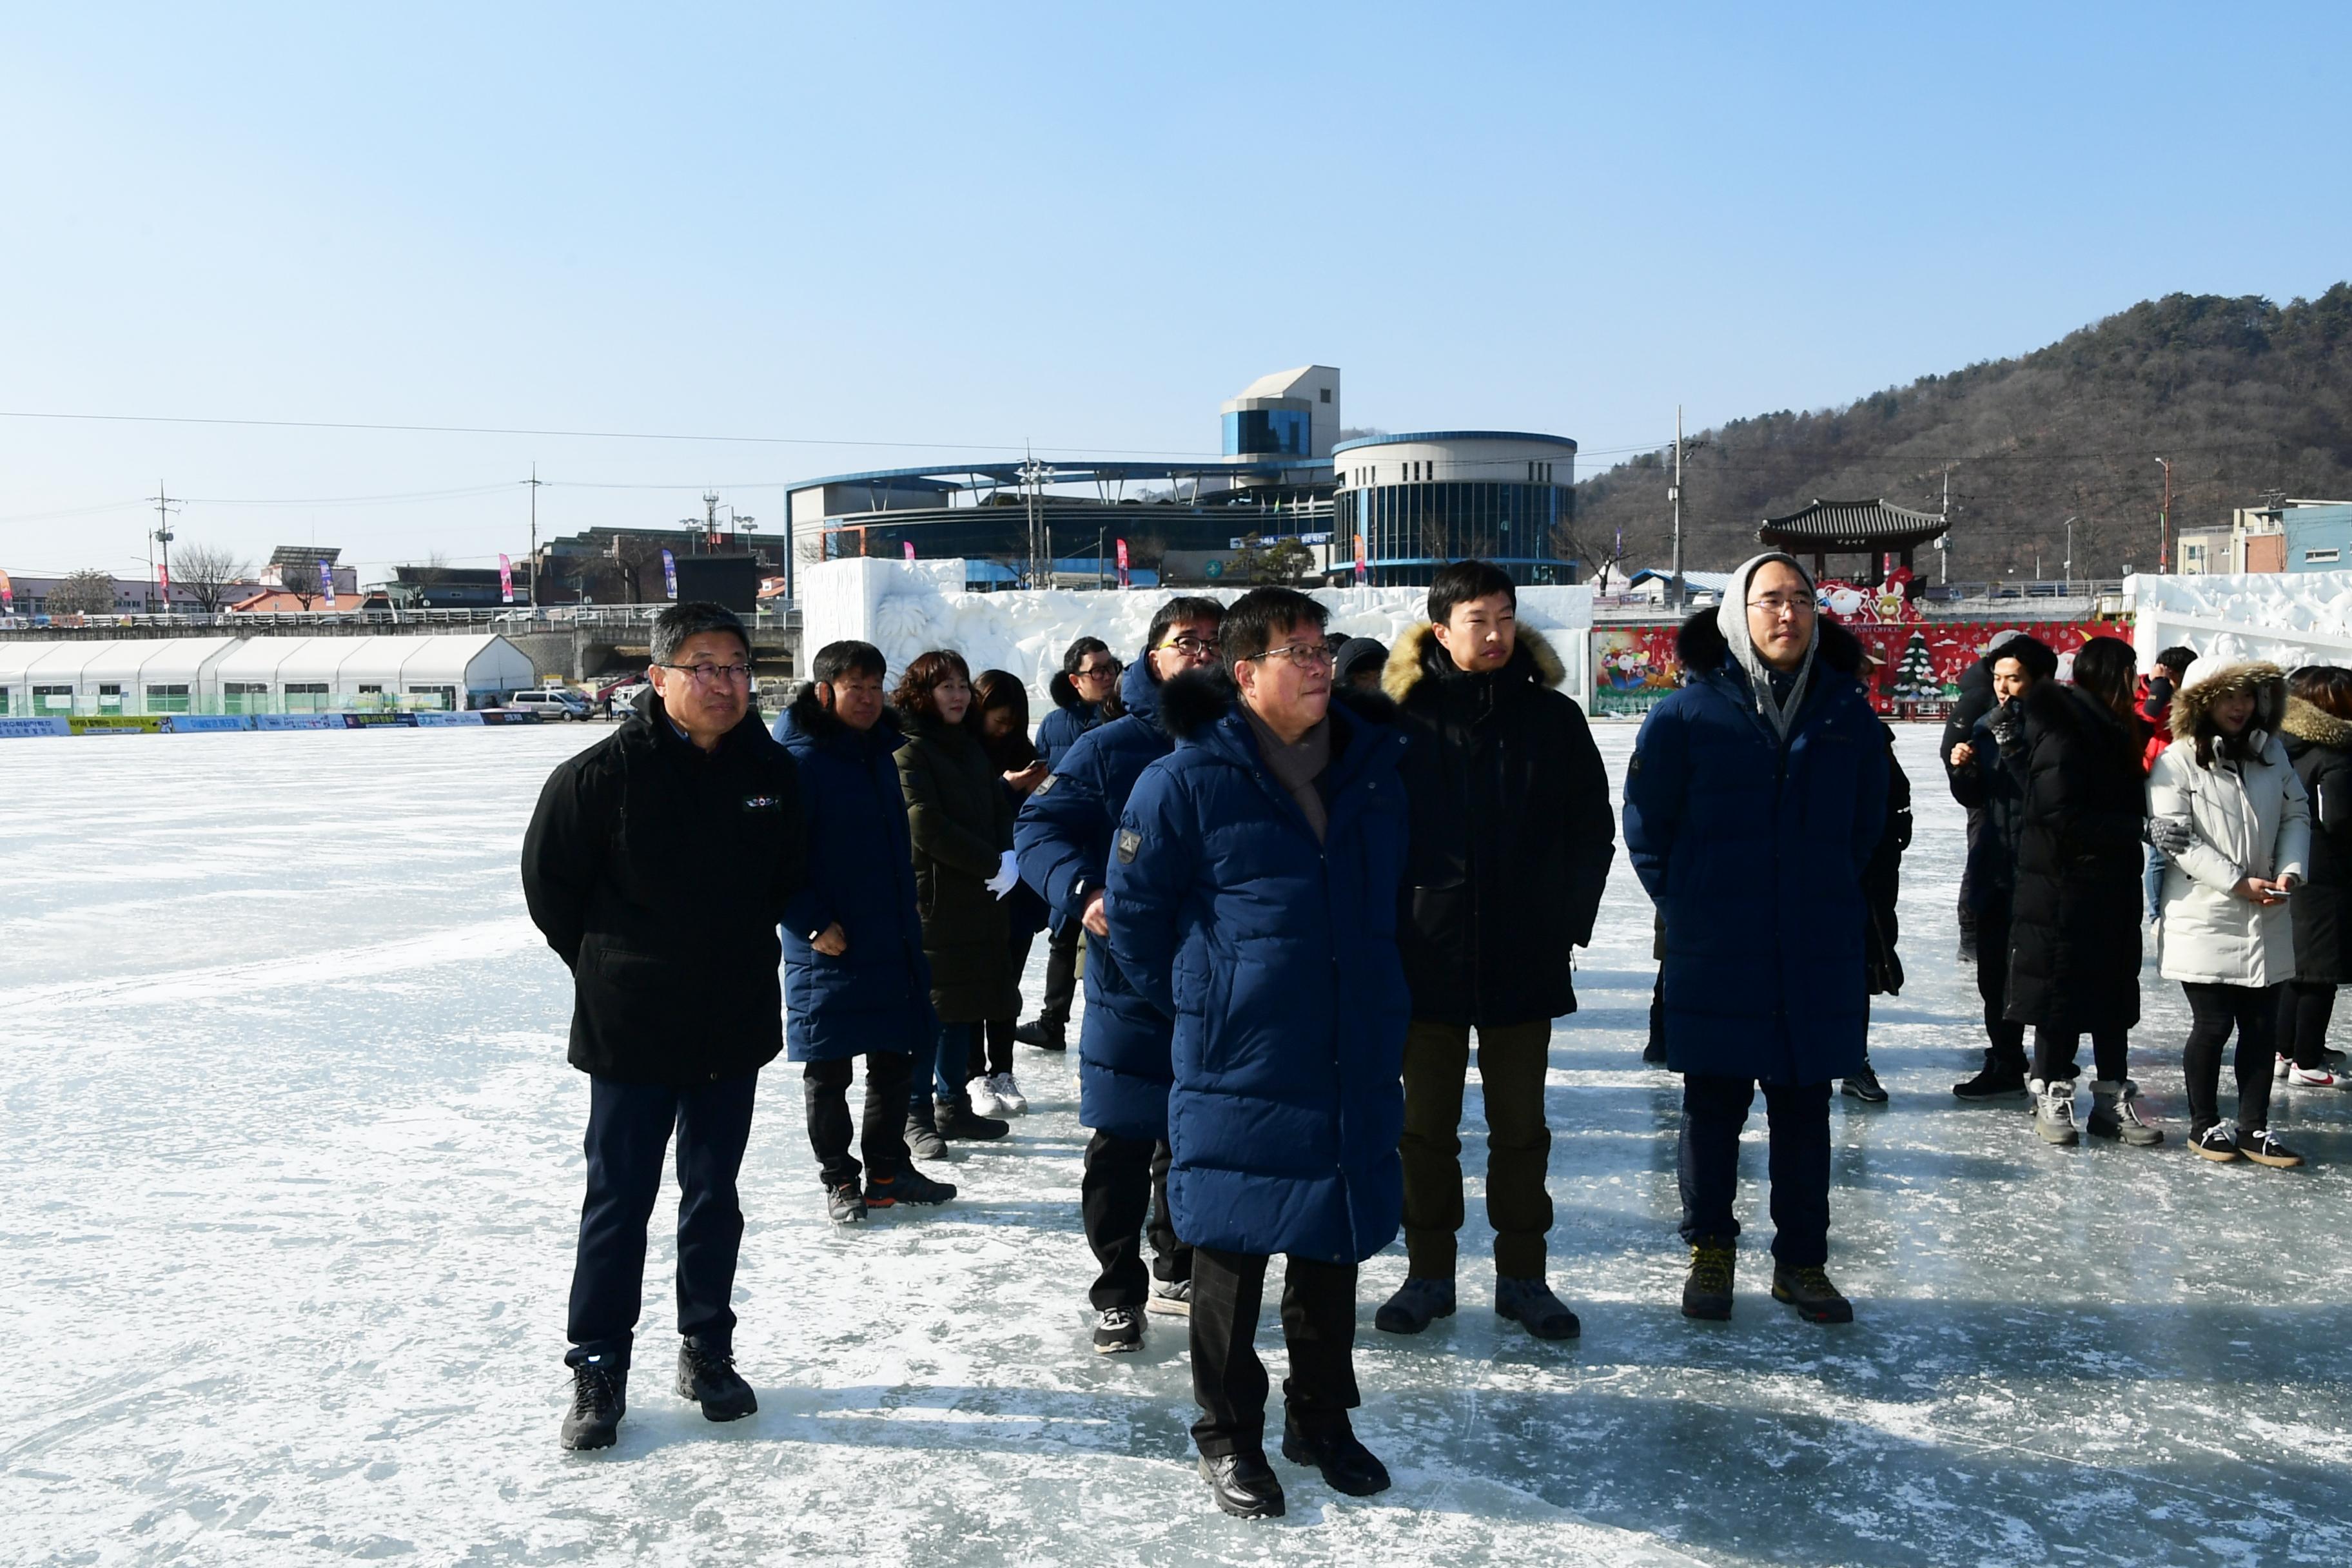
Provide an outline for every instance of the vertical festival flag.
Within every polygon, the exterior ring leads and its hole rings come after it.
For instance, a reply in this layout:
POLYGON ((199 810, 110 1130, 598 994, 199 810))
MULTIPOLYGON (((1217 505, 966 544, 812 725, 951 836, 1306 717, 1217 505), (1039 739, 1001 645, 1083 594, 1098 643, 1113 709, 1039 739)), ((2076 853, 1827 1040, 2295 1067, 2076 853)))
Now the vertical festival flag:
POLYGON ((1117 563, 1118 584, 1123 590, 1130 586, 1129 557, 1128 542, 1123 538, 1117 540, 1117 563))
POLYGON ((333 569, 329 562, 320 559, 317 563, 324 605, 329 610, 336 609, 337 605, 333 569))
POLYGON ((508 605, 514 604, 514 595, 511 563, 509 555, 502 553, 499 555, 499 567, 502 603, 508 605))
POLYGON ((1366 539, 1364 533, 1359 532, 1354 536, 1354 563, 1355 580, 1360 585, 1366 582, 1368 574, 1366 539))
POLYGON ((910 540, 902 542, 904 559, 908 562, 914 562, 917 558, 916 546, 910 540))
POLYGON ((675 601, 677 596, 677 588, 675 561, 671 550, 662 549, 661 555, 667 598, 675 601))
POLYGON ((0 612, 13 613, 13 584, 7 574, 4 571, 0 571, 0 612))

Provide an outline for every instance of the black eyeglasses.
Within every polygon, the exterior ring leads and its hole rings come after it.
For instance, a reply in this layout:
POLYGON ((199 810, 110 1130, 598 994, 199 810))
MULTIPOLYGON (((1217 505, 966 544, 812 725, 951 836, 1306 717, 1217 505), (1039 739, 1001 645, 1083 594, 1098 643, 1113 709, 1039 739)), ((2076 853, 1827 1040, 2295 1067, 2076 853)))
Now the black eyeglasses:
POLYGON ((1218 652, 1221 645, 1216 637, 1185 634, 1177 637, 1160 646, 1164 649, 1172 649, 1191 657, 1197 657, 1205 654, 1213 655, 1218 652))
POLYGON ((1329 641, 1293 644, 1269 649, 1256 658, 1260 659, 1286 659, 1297 667, 1329 666, 1335 663, 1338 647, 1329 641))
POLYGON ((748 683, 751 674, 751 667, 748 664, 712 665, 707 664, 685 665, 676 664, 660 664, 658 668, 677 670, 686 675, 698 686, 710 687, 725 683, 748 683))

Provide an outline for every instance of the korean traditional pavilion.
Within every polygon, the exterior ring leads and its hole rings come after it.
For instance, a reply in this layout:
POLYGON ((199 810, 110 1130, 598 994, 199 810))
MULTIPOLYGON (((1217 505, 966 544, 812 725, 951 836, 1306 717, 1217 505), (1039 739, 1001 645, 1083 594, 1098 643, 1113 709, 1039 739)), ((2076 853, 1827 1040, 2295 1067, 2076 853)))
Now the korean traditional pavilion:
POLYGON ((1757 534, 1761 544, 1803 559, 1810 554, 1816 581, 1828 574, 1826 557, 1832 554, 1863 554, 1868 558, 1864 570, 1851 580, 1874 586, 1881 583, 1895 564, 1915 571, 1914 550, 1945 534, 1949 524, 1946 517, 1916 511, 1879 500, 1836 501, 1816 499, 1804 509, 1789 515, 1763 520, 1757 534))

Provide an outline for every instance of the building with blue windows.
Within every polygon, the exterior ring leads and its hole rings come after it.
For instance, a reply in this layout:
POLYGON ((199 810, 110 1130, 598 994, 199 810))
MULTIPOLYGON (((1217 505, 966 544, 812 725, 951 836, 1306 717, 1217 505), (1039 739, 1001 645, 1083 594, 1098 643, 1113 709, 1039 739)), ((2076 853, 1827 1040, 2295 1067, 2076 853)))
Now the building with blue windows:
POLYGON ((1222 405, 1219 454, 1189 462, 1123 460, 1045 463, 1042 482, 1019 461, 966 463, 824 476, 791 487, 787 510, 794 564, 847 555, 952 557, 997 563, 988 581, 1045 582, 1055 556, 1092 556, 1127 542, 1133 567, 1160 568, 1169 585, 1189 583, 1189 563, 1242 551, 1244 540, 1297 540, 1314 558, 1309 582, 1356 582, 1360 538, 1364 582, 1380 586, 1426 584, 1444 563, 1473 554, 1495 561, 1525 584, 1575 582, 1578 565, 1564 557, 1563 526, 1572 518, 1576 442, 1561 437, 1513 431, 1441 431, 1342 438, 1340 371, 1312 363, 1259 378, 1222 405))
POLYGON ((2272 510, 2284 536, 2284 570, 2292 574, 2342 571, 2352 567, 2352 501, 2286 500, 2272 510))

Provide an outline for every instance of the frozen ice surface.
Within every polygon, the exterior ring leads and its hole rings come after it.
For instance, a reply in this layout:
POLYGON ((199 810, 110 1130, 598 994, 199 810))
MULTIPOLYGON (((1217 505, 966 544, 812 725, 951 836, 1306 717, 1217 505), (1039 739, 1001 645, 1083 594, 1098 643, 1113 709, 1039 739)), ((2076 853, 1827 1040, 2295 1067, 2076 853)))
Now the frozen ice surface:
MULTIPOLYGON (((1977 1055, 1971 977, 1950 956, 1960 816, 1939 788, 1927 726, 1901 736, 1923 809, 1905 881, 1908 994, 1882 1009, 1873 1045, 1893 1106, 1838 1102, 1832 1270, 1860 1314, 1851 1329, 1805 1326, 1769 1300, 1759 1108, 1740 1207, 1750 1226, 1734 1321, 1700 1326, 1677 1315, 1673 1079, 1638 1063, 1651 978, 1649 907, 1622 865, 1552 1061, 1554 1283, 1584 1316, 1581 1342, 1548 1346, 1494 1318, 1475 1198, 1460 1315, 1412 1340, 1372 1331, 1370 1311, 1403 1273, 1400 1249, 1371 1260, 1360 1292, 1361 1432, 1398 1477, 1386 1497, 1348 1500, 1277 1458, 1294 1505, 1286 1521, 1248 1527, 1215 1515, 1188 1465, 1189 1385, 1181 1331, 1156 1318, 1139 1357, 1098 1359, 1088 1349, 1072 1063, 1024 1049, 1018 1068, 1036 1111, 955 1166, 962 1201, 843 1232, 825 1224, 792 1068, 772 1068, 748 1164, 739 1350, 763 1401, 755 1419, 711 1426, 667 1393, 667 1244, 650 1258, 642 1363, 617 1450, 568 1457, 554 1446, 585 1080, 562 1064, 565 976, 524 921, 513 870, 518 837, 544 770, 600 729, 28 740, 0 744, 0 1014, 7 1133, 0 1151, 0 1563, 280 1563, 394 1555, 429 1563, 2341 1563, 2352 1560, 2352 1253, 2345 1240, 2352 1095, 2280 1089, 2284 1125, 2317 1163, 2297 1173, 2203 1164, 2179 1148, 2181 1004, 2152 973, 2134 1068, 2174 1141, 2158 1151, 2043 1146, 2020 1110, 1961 1107, 1948 1093, 1977 1055)), ((1600 731, 1621 774, 1632 726, 1600 731)))

